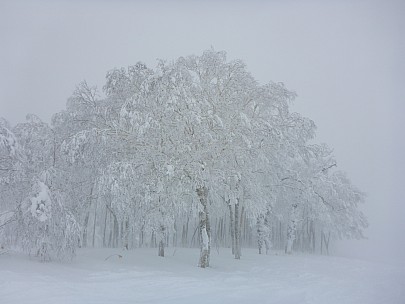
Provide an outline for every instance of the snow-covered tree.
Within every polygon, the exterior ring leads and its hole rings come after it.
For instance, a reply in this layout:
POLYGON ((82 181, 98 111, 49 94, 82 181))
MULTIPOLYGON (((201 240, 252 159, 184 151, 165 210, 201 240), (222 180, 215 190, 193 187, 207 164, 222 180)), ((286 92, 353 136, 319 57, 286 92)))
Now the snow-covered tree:
POLYGON ((50 126, 32 114, 27 117, 27 121, 13 128, 4 120, 0 120, 0 140, 1 216, 10 219, 4 212, 12 211, 22 228, 18 242, 36 251, 43 259, 64 256, 60 253, 73 252, 75 246, 103 246, 131 248, 144 245, 158 246, 158 255, 163 257, 171 235, 175 246, 181 228, 183 245, 197 242, 200 248, 198 264, 201 268, 209 267, 211 247, 215 244, 231 246, 235 259, 241 259, 243 242, 258 245, 260 254, 266 248, 267 254, 272 246, 290 253, 299 246, 315 250, 315 237, 320 234, 326 246, 330 237, 360 237, 367 224, 357 205, 365 199, 342 172, 334 171, 336 163, 327 146, 314 144, 315 124, 309 119, 290 111, 289 105, 297 95, 280 83, 258 84, 241 60, 227 60, 226 53, 210 49, 199 56, 181 57, 172 62, 158 61, 154 69, 142 63, 108 72, 102 93, 85 82, 79 84, 67 102, 66 109, 54 115, 50 126), (194 234, 188 232, 189 225, 196 225, 194 234), (61 227, 70 233, 61 236, 61 227))
POLYGON ((47 178, 45 171, 40 179, 34 180, 31 193, 27 197, 22 203, 18 216, 18 228, 19 240, 26 251, 37 256, 43 261, 49 261, 55 259, 70 259, 74 256, 79 236, 79 227, 73 215, 68 209, 63 206, 64 196, 57 191, 51 191, 45 182, 47 178))

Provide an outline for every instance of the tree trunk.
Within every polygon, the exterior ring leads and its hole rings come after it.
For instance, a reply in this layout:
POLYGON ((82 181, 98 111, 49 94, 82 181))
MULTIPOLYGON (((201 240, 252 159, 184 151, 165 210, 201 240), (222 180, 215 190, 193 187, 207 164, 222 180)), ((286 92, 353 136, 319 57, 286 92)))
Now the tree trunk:
POLYGON ((240 238, 240 234, 239 215, 240 217, 239 210, 239 199, 238 201, 235 205, 235 225, 234 223, 235 231, 235 259, 240 259, 241 255, 240 238))
POLYGON ((83 226, 82 244, 82 247, 87 247, 87 233, 89 218, 90 214, 89 210, 86 214, 86 215, 83 226))
POLYGON ((240 214, 240 218, 239 235, 239 256, 242 256, 241 250, 242 244, 242 242, 244 238, 243 236, 245 235, 244 232, 245 232, 244 228, 245 212, 245 208, 243 205, 240 214))
MULTIPOLYGON (((86 207, 87 211, 86 216, 84 222, 83 228, 83 232, 82 247, 87 247, 88 228, 88 224, 90 215, 90 210, 92 203, 93 189, 93 185, 90 190, 90 193, 89 204, 87 208, 86 207)), ((94 245, 93 246, 94 248, 94 245)))
POLYGON ((316 239, 315 230, 315 226, 313 221, 311 221, 311 235, 312 243, 312 247, 311 249, 312 253, 315 253, 316 247, 316 239))
POLYGON ((322 233, 322 237, 324 241, 325 247, 327 254, 328 256, 329 254, 329 243, 330 237, 330 233, 329 231, 328 236, 326 239, 326 235, 323 231, 322 233))
POLYGON ((124 241, 123 248, 127 250, 129 249, 129 233, 130 235, 129 226, 129 220, 127 217, 124 222, 123 240, 124 241))
POLYGON ((97 212, 97 205, 98 205, 96 201, 94 215, 93 231, 92 245, 93 249, 95 247, 95 243, 96 229, 97 212))
POLYGON ((264 217, 261 213, 257 218, 257 232, 258 246, 259 254, 262 254, 262 251, 264 243, 264 217))
POLYGON ((140 248, 143 247, 144 243, 144 236, 145 222, 143 222, 139 233, 139 241, 138 245, 140 248))
POLYGON ((230 215, 230 229, 232 254, 234 255, 235 253, 235 230, 234 225, 235 227, 234 216, 232 206, 230 203, 230 200, 228 200, 228 203, 230 215))
POLYGON ((183 224, 182 239, 182 246, 185 247, 187 246, 188 240, 188 234, 189 220, 189 216, 187 216, 187 220, 186 224, 183 224))
POLYGON ((298 204, 293 204, 291 210, 290 219, 287 231, 287 241, 285 253, 287 254, 291 254, 292 252, 293 245, 296 238, 297 222, 297 214, 296 216, 298 204))
POLYGON ((164 257, 164 241, 162 240, 160 240, 158 250, 158 256, 160 257, 164 257))
POLYGON ((157 232, 158 240, 159 238, 158 245, 158 256, 160 257, 164 257, 165 253, 164 251, 165 249, 166 231, 164 226, 162 225, 159 226, 159 231, 157 232))
POLYGON ((271 228, 270 219, 270 211, 267 211, 267 212, 264 219, 264 224, 265 232, 264 239, 266 250, 266 254, 269 254, 272 245, 270 237, 272 232, 271 228))
POLYGON ((173 247, 177 247, 177 224, 175 220, 174 222, 174 231, 173 235, 172 242, 173 247))
POLYGON ((221 246, 224 246, 225 241, 224 230, 224 219, 225 218, 221 217, 220 222, 220 234, 221 242, 221 246))
POLYGON ((207 201, 208 193, 208 189, 205 187, 201 187, 196 190, 202 206, 202 211, 199 212, 199 224, 200 246, 200 252, 199 267, 204 268, 209 267, 210 253, 210 238, 211 240, 210 229, 209 217, 208 206, 208 199, 207 201))
POLYGON ((112 212, 114 220, 113 227, 113 247, 116 248, 118 247, 118 241, 119 231, 119 227, 118 220, 115 214, 113 213, 112 212))
POLYGON ((323 231, 321 231, 321 247, 320 245, 321 249, 321 256, 323 253, 323 231))
POLYGON ((108 210, 106 207, 105 212, 104 224, 103 231, 103 247, 106 247, 106 242, 107 244, 106 238, 107 222, 108 210))
POLYGON ((209 256, 209 239, 206 227, 206 217, 204 212, 200 210, 199 215, 200 222, 199 225, 199 229, 200 249, 200 254, 199 267, 204 268, 208 267, 209 265, 209 260, 208 262, 209 256))

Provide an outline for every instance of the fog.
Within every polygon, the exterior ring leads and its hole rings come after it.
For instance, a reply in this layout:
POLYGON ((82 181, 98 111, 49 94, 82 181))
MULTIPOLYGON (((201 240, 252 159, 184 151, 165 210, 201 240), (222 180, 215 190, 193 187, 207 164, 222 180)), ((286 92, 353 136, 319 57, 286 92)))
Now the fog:
POLYGON ((34 113, 49 123, 52 114, 63 109, 76 84, 83 80, 102 88, 106 72, 115 67, 129 66, 140 60, 153 67, 157 58, 172 60, 180 56, 200 53, 210 47, 227 52, 230 59, 242 59, 259 82, 264 83, 269 81, 284 82, 287 87, 299 94, 292 109, 314 120, 318 128, 317 141, 325 142, 334 149, 339 169, 346 171, 353 182, 368 195, 362 209, 368 217, 370 226, 365 233, 368 239, 355 242, 340 242, 336 252, 345 255, 396 262, 405 260, 405 192, 404 165, 405 145, 403 133, 405 129, 405 17, 405 4, 400 1, 307 1, 303 3, 296 1, 204 1, 204 4, 196 1, 110 1, 38 1, 34 2, 2 1, 0 5, 0 115, 14 124, 24 121, 26 113, 34 113))

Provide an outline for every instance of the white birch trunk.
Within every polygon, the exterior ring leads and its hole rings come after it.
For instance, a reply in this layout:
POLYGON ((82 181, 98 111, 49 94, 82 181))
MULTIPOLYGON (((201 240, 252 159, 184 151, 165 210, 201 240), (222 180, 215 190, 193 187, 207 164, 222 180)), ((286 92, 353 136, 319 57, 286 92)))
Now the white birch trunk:
POLYGON ((264 217, 261 213, 257 218, 257 232, 258 246, 259 254, 262 254, 262 251, 265 240, 265 236, 264 221, 264 217))
POLYGON ((123 245, 124 249, 128 250, 129 248, 129 233, 130 235, 129 226, 129 220, 127 217, 124 222, 124 232, 123 239, 124 243, 123 245))
POLYGON ((292 250, 294 242, 296 238, 297 222, 297 204, 293 204, 292 207, 291 211, 289 224, 287 230, 287 241, 285 253, 290 254, 292 253, 292 250))
POLYGON ((272 228, 271 230, 270 215, 270 211, 267 211, 267 212, 264 218, 264 239, 266 250, 266 254, 269 254, 270 250, 272 246, 271 238, 272 228))
POLYGON ((202 187, 196 190, 199 198, 202 205, 203 210, 199 212, 199 224, 200 246, 200 257, 198 266, 202 268, 209 267, 210 253, 210 225, 209 220, 208 203, 207 199, 208 193, 208 188, 202 187))

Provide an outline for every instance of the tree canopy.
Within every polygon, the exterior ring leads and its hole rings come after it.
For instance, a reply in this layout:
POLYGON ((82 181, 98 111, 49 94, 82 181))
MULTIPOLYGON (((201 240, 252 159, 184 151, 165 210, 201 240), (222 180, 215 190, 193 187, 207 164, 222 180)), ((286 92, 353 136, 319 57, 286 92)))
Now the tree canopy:
POLYGON ((293 249, 316 251, 315 237, 327 248, 330 238, 350 237, 359 238, 368 223, 358 207, 365 197, 337 167, 334 157, 327 145, 314 143, 316 127, 312 120, 290 111, 290 105, 297 96, 281 83, 259 84, 247 70, 245 64, 239 60, 227 61, 225 52, 207 50, 200 56, 181 57, 172 62, 160 60, 154 69, 142 63, 108 72, 102 92, 84 82, 80 83, 68 101, 65 110, 55 114, 49 126, 34 115, 27 115, 27 122, 12 127, 3 118, 0 122, 0 218, 7 218, 7 224, 0 224, 1 242, 33 250, 44 259, 71 257, 78 246, 104 246, 128 248, 159 245, 159 255, 164 256, 164 248, 169 245, 200 246, 199 267, 208 267, 211 246, 231 246, 236 259, 240 259, 242 243, 249 246, 257 242, 260 252, 263 245, 291 253, 293 249), (194 233, 188 230, 189 225, 195 227, 194 233))

